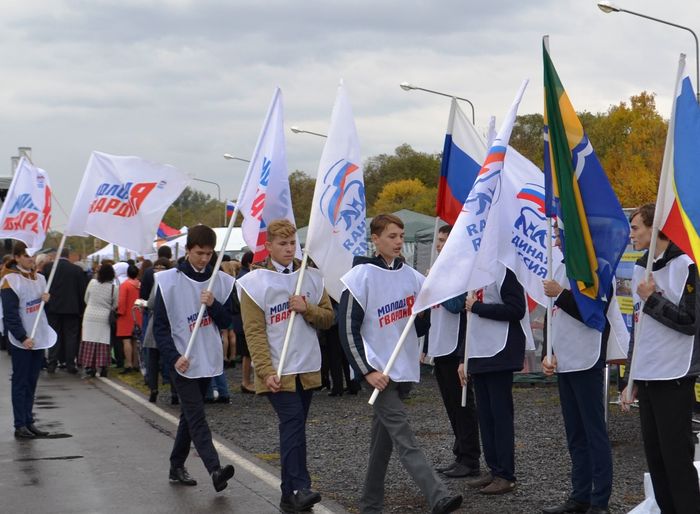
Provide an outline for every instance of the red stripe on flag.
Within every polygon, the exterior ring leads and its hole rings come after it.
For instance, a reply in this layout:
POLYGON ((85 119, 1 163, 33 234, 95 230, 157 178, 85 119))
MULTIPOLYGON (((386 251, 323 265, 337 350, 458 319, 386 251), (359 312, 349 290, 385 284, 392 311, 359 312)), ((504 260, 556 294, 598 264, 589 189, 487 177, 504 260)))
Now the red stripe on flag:
POLYGON ((692 248, 689 236, 683 224, 677 200, 675 198, 673 204, 665 223, 661 229, 665 235, 685 253, 692 258, 693 258, 692 248))

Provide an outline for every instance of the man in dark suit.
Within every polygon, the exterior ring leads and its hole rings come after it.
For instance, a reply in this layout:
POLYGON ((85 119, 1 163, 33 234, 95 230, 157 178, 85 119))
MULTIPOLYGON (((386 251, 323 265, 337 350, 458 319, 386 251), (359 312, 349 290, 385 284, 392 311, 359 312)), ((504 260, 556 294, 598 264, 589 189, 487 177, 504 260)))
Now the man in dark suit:
POLYGON ((77 373, 75 361, 80 340, 81 318, 85 306, 84 299, 86 288, 86 276, 83 269, 69 260, 71 252, 70 248, 64 248, 58 261, 44 267, 42 273, 48 278, 54 265, 58 266, 50 290, 51 299, 45 306, 49 324, 57 334, 58 338, 57 344, 49 350, 48 372, 53 373, 60 362, 65 362, 67 371, 72 374, 77 373))

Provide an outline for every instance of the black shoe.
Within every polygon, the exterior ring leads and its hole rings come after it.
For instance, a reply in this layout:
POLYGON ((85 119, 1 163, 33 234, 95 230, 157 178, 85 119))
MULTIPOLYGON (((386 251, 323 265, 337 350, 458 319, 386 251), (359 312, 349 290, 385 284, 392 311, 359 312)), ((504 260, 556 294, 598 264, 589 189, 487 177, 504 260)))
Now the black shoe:
POLYGON ((443 472, 446 477, 453 478, 475 477, 480 475, 480 470, 477 468, 471 468, 461 463, 457 463, 453 468, 443 472))
POLYGON ((219 396, 216 400, 215 404, 216 403, 225 404, 231 404, 231 402, 230 397, 226 396, 219 396))
POLYGON ((220 467, 211 473, 212 483, 217 493, 223 490, 227 487, 227 483, 234 475, 235 470, 233 465, 227 465, 223 467, 220 467))
POLYGON ((127 367, 118 373, 120 375, 125 375, 131 373, 132 369, 133 368, 127 367))
POLYGON ((593 506, 591 506, 586 512, 586 514, 609 514, 609 510, 605 508, 593 506))
POLYGON ((179 397, 174 395, 172 396, 171 397, 171 405, 179 405, 179 397))
POLYGON ((328 394, 329 397, 338 397, 343 395, 342 389, 341 391, 332 391, 329 393, 328 394))
POLYGON ((309 489, 302 489, 291 495, 283 496, 280 501, 280 507, 283 512, 294 513, 308 510, 321 501, 321 495, 318 493, 309 489))
POLYGON ((590 504, 582 502, 577 501, 573 499, 569 498, 563 504, 556 506, 543 508, 542 510, 543 514, 554 514, 577 513, 586 513, 590 506, 590 504))
POLYGON ((22 426, 24 427, 19 427, 15 428, 14 437, 20 439, 34 439, 38 436, 31 431, 26 427, 22 426))
POLYGON ((443 473, 447 471, 451 470, 456 466, 459 464, 456 461, 451 463, 439 465, 434 468, 438 473, 443 473))
POLYGON ((462 495, 455 495, 446 497, 439 500, 432 510, 432 514, 446 514, 452 512, 456 510, 461 506, 463 499, 462 495))
POLYGON ((100 377, 106 378, 108 375, 108 368, 106 367, 102 367, 100 370, 100 377))
POLYGON ((57 362, 49 362, 46 369, 47 369, 47 372, 52 374, 55 373, 57 366, 57 362))
POLYGON ((67 365, 66 370, 69 374, 70 374, 74 375, 78 373, 78 369, 74 366, 73 366, 68 367, 67 365))
POLYGON ((171 468, 169 474, 169 481, 172 483, 178 483, 182 485, 189 486, 196 486, 197 482, 190 476, 186 468, 182 467, 176 468, 171 468))
POLYGON ((158 391, 156 390, 150 392, 149 399, 148 401, 151 403, 156 403, 158 395, 158 391))
POLYGON ((36 436, 39 437, 45 437, 49 435, 49 432, 38 429, 33 423, 29 425, 26 428, 36 436))

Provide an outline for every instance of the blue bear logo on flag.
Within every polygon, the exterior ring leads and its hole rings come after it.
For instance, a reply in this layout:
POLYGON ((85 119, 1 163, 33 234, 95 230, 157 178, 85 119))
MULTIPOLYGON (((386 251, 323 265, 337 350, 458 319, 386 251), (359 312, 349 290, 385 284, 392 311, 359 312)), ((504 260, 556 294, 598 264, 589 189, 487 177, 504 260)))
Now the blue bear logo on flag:
POLYGON ((353 225, 360 221, 364 221, 365 209, 365 202, 364 185, 362 180, 350 180, 350 176, 357 170, 358 166, 342 158, 330 167, 323 178, 323 183, 328 185, 321 196, 321 212, 329 221, 335 232, 344 231, 349 231, 353 225), (345 226, 339 227, 343 221, 345 226))

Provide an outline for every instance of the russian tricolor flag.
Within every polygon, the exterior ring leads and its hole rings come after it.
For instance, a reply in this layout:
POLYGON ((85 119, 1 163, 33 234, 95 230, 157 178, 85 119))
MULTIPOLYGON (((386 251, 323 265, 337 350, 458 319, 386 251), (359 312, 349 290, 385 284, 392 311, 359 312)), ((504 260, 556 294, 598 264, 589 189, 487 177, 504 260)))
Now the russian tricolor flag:
POLYGON ((700 176, 697 172, 700 168, 700 109, 685 64, 685 56, 681 54, 676 89, 676 96, 669 125, 657 199, 656 217, 660 215, 659 226, 665 235, 698 264, 700 256, 700 176))
POLYGON ((164 239, 180 234, 180 231, 171 227, 167 225, 161 221, 157 230, 157 238, 164 239))
POLYGON ((226 214, 227 218, 231 217, 233 215, 235 208, 235 203, 227 200, 226 203, 226 214))
POLYGON ((458 105, 453 97, 444 145, 436 209, 436 215, 452 226, 457 218, 486 157, 487 148, 486 143, 458 105))

